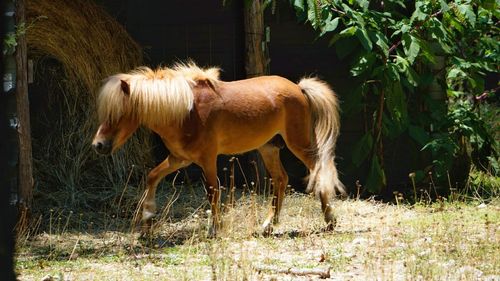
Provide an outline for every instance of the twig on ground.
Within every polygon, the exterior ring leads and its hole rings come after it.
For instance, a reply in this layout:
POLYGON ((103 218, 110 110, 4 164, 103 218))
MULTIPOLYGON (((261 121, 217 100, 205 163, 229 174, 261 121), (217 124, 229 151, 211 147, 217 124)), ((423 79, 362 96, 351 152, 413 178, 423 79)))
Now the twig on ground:
POLYGON ((287 268, 281 268, 276 266, 262 265, 257 265, 253 267, 255 270, 260 272, 263 271, 284 274, 290 274, 299 276, 318 275, 323 279, 330 278, 330 268, 291 268, 293 267, 287 268))

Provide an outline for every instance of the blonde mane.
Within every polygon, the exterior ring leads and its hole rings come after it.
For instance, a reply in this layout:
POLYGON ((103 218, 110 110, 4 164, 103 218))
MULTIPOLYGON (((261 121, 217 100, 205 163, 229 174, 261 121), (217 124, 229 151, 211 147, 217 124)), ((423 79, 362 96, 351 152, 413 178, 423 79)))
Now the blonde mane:
POLYGON ((99 92, 98 103, 98 114, 101 123, 107 121, 113 123, 118 121, 122 116, 127 115, 137 119, 142 124, 158 125, 169 124, 180 125, 193 107, 194 99, 192 88, 200 81, 205 81, 215 86, 219 81, 219 68, 213 68, 203 69, 192 63, 183 64, 179 63, 170 68, 160 68, 153 70, 147 67, 140 67, 128 73, 117 74, 110 77, 104 82, 99 92), (126 96, 122 89, 122 80, 129 85, 130 96, 126 96))

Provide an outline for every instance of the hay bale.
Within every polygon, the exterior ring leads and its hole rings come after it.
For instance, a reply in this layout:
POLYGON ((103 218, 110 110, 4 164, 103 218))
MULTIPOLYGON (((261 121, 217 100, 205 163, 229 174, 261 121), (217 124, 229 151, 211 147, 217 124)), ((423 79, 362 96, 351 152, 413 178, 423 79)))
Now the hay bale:
POLYGON ((63 66, 70 83, 80 81, 83 86, 93 94, 103 78, 115 73, 128 70, 142 63, 142 51, 138 44, 132 39, 122 26, 102 9, 91 1, 42 0, 28 1, 27 12, 29 26, 27 36, 28 45, 32 55, 46 55, 57 59, 63 66))
MULTIPOLYGON (((127 71, 142 63, 142 51, 140 47, 117 22, 100 7, 91 1, 77 0, 33 0, 27 2, 27 39, 30 58, 35 60, 38 79, 43 79, 48 90, 46 94, 54 96, 49 98, 57 109, 59 114, 50 114, 48 109, 46 115, 39 119, 46 119, 45 125, 49 132, 33 136, 34 145, 33 149, 36 189, 39 200, 50 199, 42 204, 54 204, 72 208, 76 206, 102 205, 102 198, 112 201, 123 187, 132 168, 150 163, 149 151, 151 147, 148 135, 143 134, 133 137, 122 151, 111 158, 98 157, 91 149, 90 142, 97 127, 96 108, 96 94, 103 78, 116 73, 127 71), (56 60, 60 65, 56 67, 46 67, 47 57, 51 61, 56 60)), ((32 126, 37 126, 37 119, 32 126)))

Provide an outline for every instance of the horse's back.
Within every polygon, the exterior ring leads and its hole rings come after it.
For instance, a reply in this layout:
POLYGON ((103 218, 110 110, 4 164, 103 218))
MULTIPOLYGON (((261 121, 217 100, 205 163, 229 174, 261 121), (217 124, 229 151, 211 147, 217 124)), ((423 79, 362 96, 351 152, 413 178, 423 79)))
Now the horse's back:
POLYGON ((261 76, 257 77, 229 82, 220 82, 218 89, 218 94, 226 101, 226 105, 231 105, 227 103, 239 104, 243 103, 248 110, 255 110, 264 111, 266 106, 280 107, 285 103, 289 103, 295 100, 301 102, 305 102, 305 97, 302 93, 300 87, 296 84, 285 78, 280 76, 261 76))
POLYGON ((300 89, 297 84, 283 77, 274 75, 272 76, 262 76, 240 80, 233 81, 227 82, 221 82, 219 89, 223 93, 232 94, 239 93, 243 95, 247 94, 250 95, 263 94, 270 95, 280 93, 278 94, 289 96, 297 93, 300 89))
POLYGON ((260 147, 274 136, 283 132, 289 109, 294 107, 301 108, 302 113, 306 112, 307 102, 298 85, 282 77, 276 76, 264 76, 229 82, 220 82, 214 87, 204 86, 196 91, 195 107, 202 123, 208 127, 217 128, 209 131, 215 132, 220 152, 224 154, 243 152, 260 147), (244 141, 240 140, 246 136, 252 136, 244 141))

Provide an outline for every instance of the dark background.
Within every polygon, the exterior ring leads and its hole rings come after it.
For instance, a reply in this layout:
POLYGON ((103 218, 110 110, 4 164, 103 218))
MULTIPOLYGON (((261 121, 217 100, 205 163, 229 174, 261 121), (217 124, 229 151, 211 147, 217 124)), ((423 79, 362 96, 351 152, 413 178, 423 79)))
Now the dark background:
MULTIPOLYGON (((222 69, 221 78, 225 80, 245 79, 244 61, 245 49, 243 19, 243 1, 228 1, 224 6, 222 0, 201 1, 197 0, 173 1, 151 0, 146 2, 135 0, 121 1, 113 0, 100 2, 108 12, 115 17, 144 49, 145 55, 145 63, 151 66, 164 65, 168 66, 177 61, 184 61, 191 59, 201 66, 217 66, 222 69)), ((340 100, 345 99, 357 82, 350 77, 349 65, 339 59, 334 48, 328 46, 328 38, 318 38, 317 33, 308 24, 298 22, 294 11, 287 1, 277 1, 277 7, 272 11, 271 7, 266 10, 265 23, 270 29, 270 41, 267 46, 270 62, 269 66, 270 74, 283 76, 293 81, 298 81, 301 77, 314 75, 328 82, 339 96, 340 100)), ((352 190, 357 179, 363 181, 366 174, 365 167, 361 173, 350 164, 352 145, 364 134, 364 116, 342 117, 341 133, 337 147, 337 160, 342 181, 352 190)), ((388 169, 388 184, 393 186, 406 185, 411 162, 411 155, 404 153, 406 144, 399 142, 393 143, 387 142, 385 161, 388 169)), ((303 187, 303 178, 306 174, 305 167, 290 153, 286 151, 281 155, 290 176, 290 184, 300 191, 303 187)), ((166 152, 160 143, 155 152, 155 157, 159 162, 166 156, 166 152)), ((190 167, 189 172, 194 177, 199 175, 199 170, 190 167)), ((222 158, 219 162, 220 166, 227 165, 227 158, 222 158)), ((243 157, 241 162, 248 162, 248 157, 243 157)))
MULTIPOLYGON (((147 1, 131 0, 102 0, 97 2, 119 21, 144 50, 145 64, 152 67, 161 65, 168 66, 176 62, 192 60, 201 66, 216 66, 222 68, 221 77, 225 81, 245 79, 245 38, 243 22, 244 1, 228 1, 224 6, 222 0, 201 1, 197 0, 172 1, 154 0, 147 1)), ((317 38, 317 32, 312 29, 308 23, 299 23, 294 11, 287 1, 277 1, 276 9, 267 8, 265 18, 265 25, 270 28, 270 41, 267 45, 267 51, 270 59, 269 68, 270 74, 282 76, 297 82, 301 77, 314 75, 328 82, 337 93, 341 101, 347 98, 356 83, 349 75, 349 64, 339 59, 334 48, 328 46, 329 38, 317 38)), ((354 191, 355 181, 359 179, 363 183, 368 167, 367 163, 359 168, 353 167, 350 159, 353 145, 364 133, 364 115, 342 117, 341 133, 337 146, 337 161, 341 179, 350 191, 354 191)), ((413 156, 405 152, 404 142, 391 143, 386 141, 385 161, 389 186, 407 185, 413 156)), ((305 177, 307 172, 301 162, 285 149, 282 154, 282 159, 289 175, 291 186, 297 190, 303 190, 305 177)), ((251 155, 238 156, 248 179, 255 180, 254 168, 249 162, 255 159, 251 155)), ((161 162, 168 153, 159 139, 155 137, 154 157, 156 162, 161 162)), ((186 170, 191 181, 198 181, 201 177, 201 170, 193 165, 186 170)), ((219 157, 219 168, 229 167, 228 157, 219 157)), ((38 111, 37 100, 32 100, 32 112, 38 111)), ((37 131, 37 120, 33 120, 32 131, 37 131)), ((242 184, 243 178, 237 173, 238 185, 242 184)), ((52 63, 48 58, 44 63, 52 63)), ((225 175, 219 174, 221 179, 225 175)))

